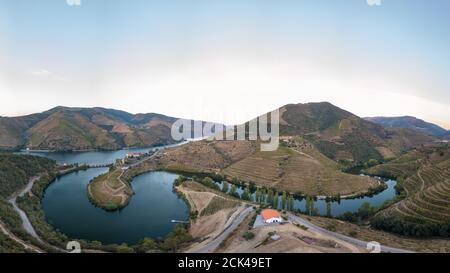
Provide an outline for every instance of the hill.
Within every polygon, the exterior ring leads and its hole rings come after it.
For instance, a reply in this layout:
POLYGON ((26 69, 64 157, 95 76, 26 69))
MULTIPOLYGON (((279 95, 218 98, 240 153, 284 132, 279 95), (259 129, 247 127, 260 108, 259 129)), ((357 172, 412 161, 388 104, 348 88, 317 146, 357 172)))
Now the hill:
POLYGON ((318 150, 330 158, 337 161, 341 160, 355 162, 365 162, 371 159, 375 159, 381 161, 399 155, 401 151, 409 149, 421 144, 431 141, 433 138, 422 133, 408 129, 400 128, 385 128, 381 126, 365 120, 351 113, 326 102, 319 103, 297 104, 286 105, 280 109, 280 133, 284 136, 302 136, 315 145, 318 150))
POLYGON ((381 229, 406 235, 421 236, 450 236, 450 152, 448 144, 437 144, 423 146, 411 151, 392 161, 369 169, 369 173, 380 175, 388 175, 399 178, 400 183, 399 190, 404 192, 406 198, 382 211, 377 214, 372 221, 373 226, 381 229))
POLYGON ((45 173, 52 172, 55 167, 55 162, 46 158, 24 155, 4 154, 0 154, 0 198, 6 198, 8 197, 25 186, 31 178, 41 173, 45 173))
POLYGON ((150 168, 163 168, 176 171, 208 173, 218 173, 230 179, 235 179, 248 183, 252 182, 261 187, 272 188, 293 193, 300 193, 317 196, 356 195, 373 189, 378 186, 375 180, 343 173, 340 169, 342 165, 337 162, 348 164, 366 163, 371 159, 375 159, 381 162, 387 159, 396 157, 403 151, 432 140, 432 138, 419 132, 401 128, 395 129, 386 129, 381 126, 364 120, 329 103, 310 103, 308 104, 286 105, 280 109, 280 132, 282 142, 278 150, 271 152, 261 152, 256 141, 204 141, 196 142, 166 150, 156 161, 147 161, 148 166, 142 166, 129 172, 138 172, 150 168))
POLYGON ((57 151, 98 149, 111 150, 129 147, 144 147, 176 143, 171 137, 171 126, 178 119, 154 113, 144 114, 131 114, 123 111, 101 108, 79 108, 57 107, 45 112, 27 116, 10 118, 6 117, 0 118, 0 149, 7 150, 12 150, 25 147, 34 150, 50 150, 57 151))
POLYGON ((154 169, 163 169, 173 171, 193 173, 203 173, 223 176, 228 180, 236 182, 253 183, 259 187, 272 188, 281 191, 317 196, 357 195, 378 187, 377 181, 371 178, 352 175, 341 172, 337 163, 323 155, 308 142, 300 137, 296 137, 281 145, 278 150, 271 152, 261 152, 256 141, 210 141, 206 140, 194 142, 165 150, 153 159, 147 161, 125 172, 124 177, 129 180, 137 174, 154 169))
POLYGON ((387 127, 397 127, 411 129, 415 130, 434 136, 439 137, 443 137, 449 135, 449 131, 435 124, 427 122, 426 121, 409 116, 405 116, 403 117, 370 117, 364 118, 368 121, 387 127))

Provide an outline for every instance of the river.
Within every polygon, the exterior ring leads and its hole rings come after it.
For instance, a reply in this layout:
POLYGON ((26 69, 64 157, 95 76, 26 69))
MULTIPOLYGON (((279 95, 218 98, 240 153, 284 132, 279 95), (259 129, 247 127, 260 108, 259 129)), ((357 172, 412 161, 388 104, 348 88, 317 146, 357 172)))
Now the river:
MULTIPOLYGON (((163 238, 173 229, 174 225, 170 220, 187 220, 189 213, 186 203, 172 190, 173 182, 179 175, 167 172, 152 172, 141 175, 135 178, 132 183, 132 187, 135 194, 131 199, 128 206, 118 212, 107 212, 92 205, 88 199, 86 191, 89 180, 107 171, 106 167, 73 173, 60 177, 50 185, 46 191, 42 204, 48 222, 58 229, 72 238, 96 240, 106 244, 115 243, 124 243, 133 244, 145 237, 163 238)), ((61 153, 30 152, 29 154, 49 157, 61 164, 65 163, 98 164, 113 163, 116 159, 123 158, 128 152, 150 152, 164 147, 155 148, 108 151, 77 152, 61 153)), ((387 189, 373 196, 356 199, 343 199, 339 202, 330 202, 331 216, 339 216, 346 212, 356 212, 365 201, 374 206, 379 206, 396 195, 395 187, 396 181, 386 179, 387 189)), ((322 216, 328 213, 326 200, 316 200, 314 206, 322 216)), ((294 208, 305 211, 307 201, 303 199, 295 199, 294 208)), ((237 192, 242 193, 244 188, 239 187, 237 192)), ((220 187, 224 183, 218 183, 220 187)))

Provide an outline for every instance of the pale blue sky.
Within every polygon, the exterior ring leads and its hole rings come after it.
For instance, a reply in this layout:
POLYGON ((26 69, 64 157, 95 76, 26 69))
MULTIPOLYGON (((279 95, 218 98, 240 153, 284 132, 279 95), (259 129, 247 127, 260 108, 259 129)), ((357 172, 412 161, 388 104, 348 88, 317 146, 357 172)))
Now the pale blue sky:
POLYGON ((0 0, 0 115, 17 115, 40 111, 58 105, 111 107, 133 112, 158 112, 170 115, 205 119, 230 123, 242 121, 287 103, 315 101, 329 101, 361 116, 384 115, 414 115, 450 127, 450 76, 450 0, 383 0, 381 6, 369 6, 365 0, 177 0, 152 1, 146 0, 82 0, 81 6, 68 6, 65 0, 0 0))

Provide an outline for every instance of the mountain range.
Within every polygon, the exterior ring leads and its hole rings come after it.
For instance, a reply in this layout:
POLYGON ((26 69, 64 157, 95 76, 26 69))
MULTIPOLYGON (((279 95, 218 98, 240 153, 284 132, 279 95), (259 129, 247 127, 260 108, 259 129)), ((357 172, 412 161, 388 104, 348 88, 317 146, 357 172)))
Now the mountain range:
POLYGON ((174 143, 171 137, 171 126, 178 118, 152 113, 146 114, 131 114, 123 111, 101 108, 80 108, 58 107, 44 112, 20 117, 0 117, 0 149, 9 150, 21 148, 28 148, 32 150, 50 150, 59 151, 96 149, 111 150, 129 147, 144 147, 174 143))
MULTIPOLYGON (((171 136, 171 126, 178 118, 153 113, 145 114, 133 114, 117 110, 101 108, 79 108, 57 107, 44 112, 20 117, 0 117, 0 149, 7 150, 26 148, 33 150, 49 150, 60 151, 96 149, 111 150, 129 147, 144 147, 175 143, 171 136)), ((345 160, 361 162, 371 159, 381 160, 394 157, 402 151, 433 140, 432 136, 427 135, 420 131, 391 126, 383 126, 366 120, 326 102, 319 103, 290 104, 280 108, 280 136, 301 136, 316 147, 321 153, 334 160, 345 160)))
POLYGON ((450 131, 443 128, 435 124, 427 122, 423 120, 410 116, 405 116, 401 117, 368 117, 364 119, 387 127, 398 127, 411 129, 415 130, 420 131, 427 134, 438 137, 442 137, 450 135, 450 131))
POLYGON ((280 108, 280 134, 283 136, 302 136, 311 143, 322 153, 335 161, 344 160, 356 162, 362 162, 372 159, 382 160, 394 157, 403 151, 424 143, 431 141, 433 138, 421 132, 405 128, 395 127, 385 127, 363 119, 349 112, 327 102, 322 102, 318 103, 296 104, 290 104, 280 108))

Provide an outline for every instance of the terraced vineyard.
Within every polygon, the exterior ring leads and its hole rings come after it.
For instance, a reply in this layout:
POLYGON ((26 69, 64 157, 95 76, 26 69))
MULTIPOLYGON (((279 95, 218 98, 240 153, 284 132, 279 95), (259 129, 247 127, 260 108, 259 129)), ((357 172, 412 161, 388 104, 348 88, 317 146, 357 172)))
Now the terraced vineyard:
POLYGON ((375 218, 376 225, 380 224, 385 229, 388 225, 381 224, 383 220, 390 221, 395 218, 401 219, 404 223, 403 228, 407 225, 415 230, 420 226, 421 228, 420 232, 427 232, 424 227, 430 228, 430 226, 436 228, 443 225, 445 229, 450 222, 450 160, 447 147, 447 151, 439 153, 441 161, 434 159, 428 155, 423 160, 425 163, 415 174, 409 177, 404 181, 403 186, 407 194, 407 198, 385 210, 381 211, 375 218))
POLYGON ((243 181, 254 182, 256 185, 268 188, 276 188, 277 190, 316 196, 323 195, 327 196, 346 195, 351 195, 367 191, 369 188, 378 186, 378 182, 370 178, 346 174, 339 171, 336 163, 322 155, 312 147, 308 148, 295 148, 281 147, 277 151, 271 152, 257 152, 225 169, 222 173, 230 177, 235 177, 243 181))

